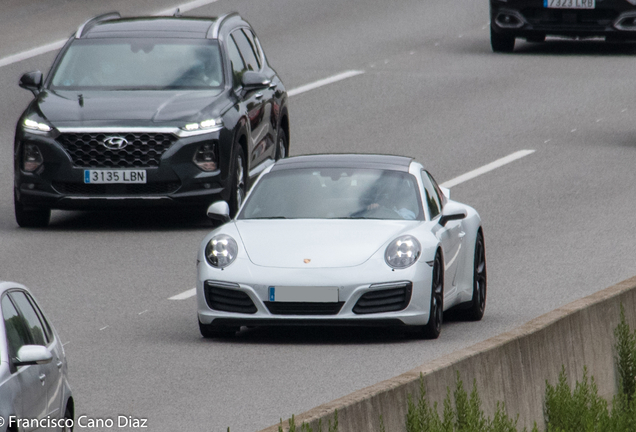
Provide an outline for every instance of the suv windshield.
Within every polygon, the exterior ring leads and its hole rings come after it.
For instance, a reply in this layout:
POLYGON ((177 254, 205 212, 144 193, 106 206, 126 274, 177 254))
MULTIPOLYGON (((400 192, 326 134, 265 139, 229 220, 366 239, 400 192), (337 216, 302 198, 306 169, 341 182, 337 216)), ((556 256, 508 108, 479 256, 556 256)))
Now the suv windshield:
POLYGON ((259 181, 237 219, 285 219, 308 218, 331 219, 374 219, 423 220, 416 180, 411 174, 400 172, 384 170, 338 168, 327 169, 299 169, 269 172, 259 181))
POLYGON ((120 39, 90 39, 74 41, 65 54, 52 75, 51 89, 68 90, 92 89, 99 90, 202 88, 215 88, 223 85, 223 72, 218 44, 214 41, 194 39, 176 39, 122 38, 120 39))

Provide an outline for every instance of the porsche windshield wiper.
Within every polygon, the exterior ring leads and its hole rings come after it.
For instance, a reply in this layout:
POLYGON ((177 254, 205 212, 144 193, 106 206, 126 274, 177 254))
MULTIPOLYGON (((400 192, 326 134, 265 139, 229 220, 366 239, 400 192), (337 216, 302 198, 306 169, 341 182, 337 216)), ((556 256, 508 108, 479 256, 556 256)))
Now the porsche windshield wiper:
POLYGON ((273 216, 269 217, 252 217, 248 219, 288 219, 284 216, 273 216))

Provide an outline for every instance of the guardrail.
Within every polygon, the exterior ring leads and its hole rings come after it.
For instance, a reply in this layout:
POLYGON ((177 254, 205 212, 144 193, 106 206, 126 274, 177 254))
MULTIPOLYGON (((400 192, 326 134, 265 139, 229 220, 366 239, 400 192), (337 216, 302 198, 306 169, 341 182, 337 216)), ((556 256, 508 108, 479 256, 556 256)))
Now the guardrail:
MULTIPOLYGON (((338 410, 339 432, 380 432, 379 415, 382 415, 386 431, 404 432, 408 394, 416 397, 419 391, 420 372, 424 377, 428 400, 441 406, 448 387, 454 387, 457 371, 461 373, 462 380, 470 386, 476 380, 485 413, 493 417, 496 401, 504 401, 509 415, 519 414, 518 428, 526 426, 530 429, 535 421, 543 429, 543 411, 546 380, 554 384, 563 365, 572 383, 582 378, 583 367, 587 365, 588 375, 594 376, 600 396, 610 399, 618 391, 613 349, 614 339, 613 332, 619 321, 620 303, 624 305, 628 323, 634 329, 636 317, 636 276, 625 281, 547 313, 515 329, 423 365, 396 377, 379 383, 317 407, 295 417, 296 426, 306 421, 315 431, 320 419, 324 427, 333 416, 334 410, 338 410)), ((260 432, 278 432, 277 424, 260 432)), ((284 431, 288 427, 284 421, 284 431)))

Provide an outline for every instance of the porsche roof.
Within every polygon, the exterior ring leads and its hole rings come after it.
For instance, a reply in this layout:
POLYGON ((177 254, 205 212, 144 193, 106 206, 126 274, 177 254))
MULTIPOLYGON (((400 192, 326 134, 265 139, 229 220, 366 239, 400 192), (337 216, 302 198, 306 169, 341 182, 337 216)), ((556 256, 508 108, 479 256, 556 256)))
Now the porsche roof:
POLYGON ((275 164, 271 171, 276 171, 289 169, 308 168, 355 168, 378 169, 397 171, 408 172, 412 158, 408 157, 391 155, 351 154, 326 154, 324 155, 314 155, 298 156, 280 160, 275 164))

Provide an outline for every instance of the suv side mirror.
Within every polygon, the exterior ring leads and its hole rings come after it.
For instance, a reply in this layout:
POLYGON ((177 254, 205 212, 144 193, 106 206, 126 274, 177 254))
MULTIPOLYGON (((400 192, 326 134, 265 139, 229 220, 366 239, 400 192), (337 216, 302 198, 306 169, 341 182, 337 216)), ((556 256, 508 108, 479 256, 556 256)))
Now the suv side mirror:
POLYGON ((217 201, 210 205, 207 210, 207 215, 209 219, 221 221, 223 223, 229 222, 231 220, 230 215, 230 211, 228 203, 224 201, 217 201))
POLYGON ((51 362, 52 358, 52 354, 49 349, 44 346, 38 345, 24 345, 18 350, 17 357, 14 362, 15 367, 20 366, 44 364, 51 362))
POLYGON ((38 71, 26 73, 20 78, 19 86, 25 89, 29 90, 36 96, 40 93, 43 83, 43 76, 42 72, 38 71))
POLYGON ((442 215, 439 221, 439 225, 445 226, 449 221, 454 220, 461 220, 467 217, 467 213, 465 209, 461 204, 454 202, 448 202, 444 207, 442 211, 442 215))
POLYGON ((260 72, 250 71, 245 71, 242 76, 242 84, 245 91, 249 91, 262 89, 267 88, 271 84, 271 80, 266 76, 260 72))

